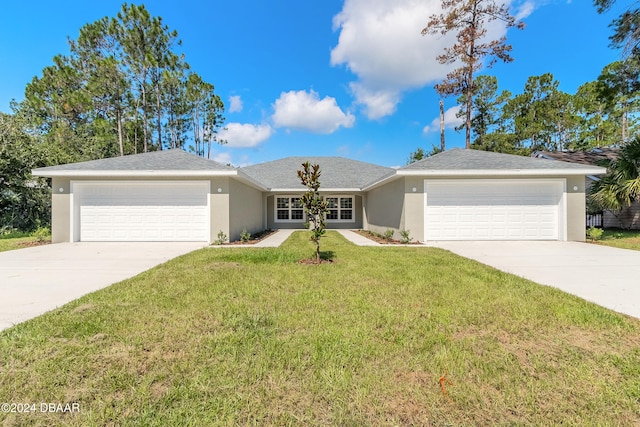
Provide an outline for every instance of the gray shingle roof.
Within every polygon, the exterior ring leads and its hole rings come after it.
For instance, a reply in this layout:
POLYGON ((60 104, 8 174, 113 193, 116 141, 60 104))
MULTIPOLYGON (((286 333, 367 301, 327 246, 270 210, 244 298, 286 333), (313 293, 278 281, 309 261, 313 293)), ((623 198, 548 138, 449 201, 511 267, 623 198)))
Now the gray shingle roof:
POLYGON ((495 170, 499 171, 512 170, 573 170, 580 171, 581 169, 588 170, 593 170, 593 167, 567 162, 499 153, 482 151, 470 149, 464 149, 456 148, 438 154, 403 167, 398 170, 403 171, 429 171, 440 170, 444 171, 451 170, 495 170))
POLYGON ((83 162, 67 164, 36 169, 33 171, 41 175, 51 172, 72 171, 82 172, 91 171, 91 172, 102 171, 112 172, 119 171, 143 171, 147 170, 158 171, 206 171, 235 170, 235 169, 217 162, 197 156, 180 149, 175 149, 171 150, 159 151, 124 156, 108 158, 83 162))
POLYGON ((304 189, 297 175, 297 171, 302 169, 302 163, 308 161, 312 164, 319 164, 321 171, 320 181, 321 185, 320 189, 361 188, 388 175, 395 173, 394 169, 369 163, 337 157, 310 156, 312 157, 289 157, 282 159, 245 167, 239 169, 253 179, 263 184, 268 188, 291 189, 304 189))

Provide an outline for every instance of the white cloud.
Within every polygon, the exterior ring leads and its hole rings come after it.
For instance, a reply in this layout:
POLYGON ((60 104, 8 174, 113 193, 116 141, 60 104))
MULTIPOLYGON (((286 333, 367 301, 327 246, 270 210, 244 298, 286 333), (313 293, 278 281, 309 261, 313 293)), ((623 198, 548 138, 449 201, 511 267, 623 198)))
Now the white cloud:
POLYGON ((355 121, 355 117, 350 113, 343 112, 337 104, 335 98, 327 96, 321 100, 316 92, 312 90, 310 92, 302 91, 295 91, 283 92, 273 105, 275 110, 272 118, 275 127, 284 127, 294 129, 309 131, 315 133, 327 134, 332 133, 342 126, 347 128, 352 127, 355 121))
POLYGON ((356 98, 356 102, 366 106, 366 114, 369 119, 374 120, 390 115, 394 113, 397 105, 400 101, 401 95, 400 90, 388 89, 374 89, 360 82, 351 82, 350 87, 356 98))
POLYGON ((214 153, 214 156, 210 159, 215 161, 226 165, 227 164, 231 164, 231 156, 228 152, 225 152, 221 153, 214 153))
POLYGON ((229 99, 230 103, 229 110, 228 108, 229 113, 237 112, 241 112, 243 108, 243 103, 240 96, 230 96, 229 99))
MULTIPOLYGON (((461 125, 465 122, 463 117, 457 117, 457 115, 460 110, 460 106, 455 106, 446 110, 444 116, 444 123, 446 129, 451 129, 461 125)), ((423 133, 427 133, 432 132, 439 131, 440 127, 440 118, 438 117, 433 119, 431 123, 423 128, 423 133)))
POLYGON ((226 165, 228 164, 235 167, 242 167, 251 165, 249 160, 249 156, 243 155, 240 159, 236 161, 232 161, 232 156, 230 152, 217 152, 215 151, 211 153, 211 160, 213 160, 226 165))
POLYGON ((273 130, 270 125, 266 124, 259 125, 235 123, 229 123, 218 134, 219 138, 228 142, 227 147, 254 147, 264 142, 273 134, 273 130))
POLYGON ((516 20, 522 20, 526 18, 532 14, 536 7, 535 3, 530 0, 526 0, 523 4, 519 6, 515 14, 516 20))
MULTIPOLYGON (((339 41, 331 53, 331 65, 344 65, 357 76, 357 81, 350 84, 356 103, 364 106, 365 112, 370 119, 377 119, 394 113, 397 105, 401 100, 403 92, 437 82, 443 78, 455 65, 440 65, 435 58, 455 40, 453 33, 443 37, 435 36, 421 36, 421 31, 426 25, 431 15, 441 13, 441 0, 345 0, 342 11, 334 17, 334 28, 340 30, 339 41)), ((487 27, 487 37, 492 39, 502 37, 505 33, 504 25, 493 20, 487 27)), ((525 7, 532 0, 527 0, 520 10, 524 13, 530 13, 534 4, 525 7)))

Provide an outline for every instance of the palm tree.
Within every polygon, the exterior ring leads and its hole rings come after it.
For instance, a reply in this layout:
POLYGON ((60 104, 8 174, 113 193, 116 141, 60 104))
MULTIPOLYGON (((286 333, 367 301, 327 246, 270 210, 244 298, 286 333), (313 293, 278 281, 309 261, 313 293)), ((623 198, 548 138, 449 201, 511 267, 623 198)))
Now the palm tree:
MULTIPOLYGON (((621 148, 618 158, 615 160, 609 160, 602 166, 607 166, 608 170, 607 174, 600 180, 594 183, 589 190, 589 200, 603 209, 610 211, 622 221, 620 214, 624 209, 630 206, 633 202, 640 201, 640 137, 636 137, 621 148)), ((630 224, 623 224, 623 226, 629 228, 630 224)))

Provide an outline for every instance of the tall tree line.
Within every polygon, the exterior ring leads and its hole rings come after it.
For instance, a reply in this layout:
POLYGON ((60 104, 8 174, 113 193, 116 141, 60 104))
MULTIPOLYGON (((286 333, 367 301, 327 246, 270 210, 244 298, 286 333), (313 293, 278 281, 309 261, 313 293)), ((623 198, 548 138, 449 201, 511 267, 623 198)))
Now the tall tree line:
POLYGON ((114 18, 106 17, 82 27, 77 39, 69 40, 70 54, 54 56, 53 64, 47 67, 26 86, 25 100, 17 107, 28 119, 32 129, 42 137, 43 143, 57 146, 68 155, 67 161, 85 160, 172 148, 189 148, 202 157, 209 155, 212 143, 218 142, 217 131, 223 123, 224 104, 214 91, 213 85, 191 70, 183 55, 176 51, 181 45, 177 32, 164 24, 161 17, 152 16, 144 6, 125 3, 114 18))
MULTIPOLYGON (((466 120, 464 124, 466 148, 470 148, 471 142, 471 125, 473 113, 473 100, 477 91, 475 75, 483 67, 483 60, 488 59, 486 66, 490 68, 497 60, 508 62, 514 61, 510 54, 512 47, 507 42, 506 36, 491 40, 487 40, 487 27, 493 21, 500 21, 507 29, 513 27, 524 29, 524 24, 511 15, 506 5, 497 3, 493 0, 442 0, 441 5, 443 13, 431 15, 427 26, 421 31, 422 35, 445 35, 449 33, 455 33, 455 43, 451 46, 444 49, 444 53, 436 58, 442 64, 452 64, 459 63, 459 66, 447 74, 443 81, 435 86, 436 91, 443 97, 455 95, 460 95, 462 109, 459 114, 466 120)), ((439 149, 444 150, 444 140, 439 149)))
MULTIPOLYGON (((508 91, 499 91, 497 77, 481 74, 474 81, 473 99, 471 105, 473 112, 471 121, 472 147, 478 149, 519 154, 526 154, 535 150, 559 151, 587 149, 606 146, 623 146, 638 133, 638 115, 640 111, 640 64, 637 59, 630 57, 623 61, 618 61, 606 66, 597 80, 581 85, 574 95, 559 90, 559 83, 551 73, 528 77, 521 93, 514 95, 508 91)), ((457 99, 462 106, 466 104, 466 94, 457 99)))
POLYGON ((115 17, 105 17, 82 27, 76 39, 69 39, 69 54, 55 56, 51 64, 27 85, 23 102, 11 104, 12 114, 0 113, 0 232, 14 229, 29 230, 48 225, 50 220, 50 189, 46 179, 31 177, 31 168, 172 148, 190 149, 201 156, 210 157, 212 144, 224 142, 218 139, 217 132, 223 123, 224 104, 215 93, 213 85, 191 70, 183 55, 177 50, 181 45, 177 32, 164 24, 162 18, 152 16, 144 6, 124 3, 115 17))

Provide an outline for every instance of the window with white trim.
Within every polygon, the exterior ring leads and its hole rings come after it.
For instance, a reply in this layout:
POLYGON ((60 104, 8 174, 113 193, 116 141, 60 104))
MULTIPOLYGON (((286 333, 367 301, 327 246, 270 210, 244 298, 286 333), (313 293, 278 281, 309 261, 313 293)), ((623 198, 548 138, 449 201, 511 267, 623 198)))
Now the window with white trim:
POLYGON ((304 221, 304 212, 301 200, 301 197, 293 196, 295 197, 287 196, 276 196, 275 217, 275 221, 304 221))
POLYGON ((353 208, 354 202, 354 196, 327 196, 325 199, 327 203, 328 212, 326 218, 327 221, 332 222, 338 222, 342 221, 347 222, 354 222, 354 216, 353 208))
MULTIPOLYGON (((275 222, 304 222, 306 218, 304 212, 300 196, 275 196, 275 222)), ((354 196, 325 196, 324 199, 327 202, 328 212, 325 219, 329 222, 355 222, 354 211, 354 196)))

